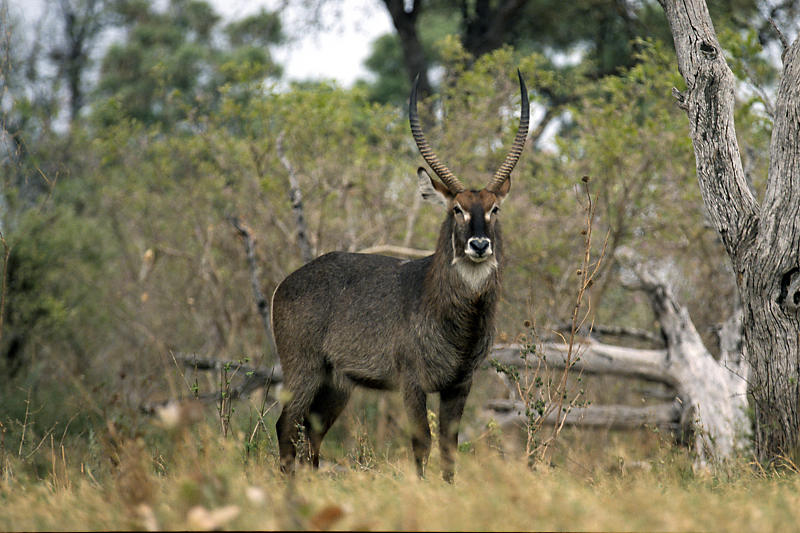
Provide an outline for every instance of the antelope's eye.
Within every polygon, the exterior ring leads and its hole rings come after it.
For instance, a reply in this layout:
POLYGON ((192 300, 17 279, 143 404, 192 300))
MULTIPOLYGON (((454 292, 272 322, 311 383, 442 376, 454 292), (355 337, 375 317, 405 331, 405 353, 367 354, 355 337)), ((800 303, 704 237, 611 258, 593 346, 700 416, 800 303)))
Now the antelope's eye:
POLYGON ((499 208, 498 206, 494 206, 491 211, 492 214, 496 214, 495 215, 499 213, 499 208))
POLYGON ((458 215, 463 213, 462 209, 457 205, 453 208, 453 210, 454 214, 458 215))

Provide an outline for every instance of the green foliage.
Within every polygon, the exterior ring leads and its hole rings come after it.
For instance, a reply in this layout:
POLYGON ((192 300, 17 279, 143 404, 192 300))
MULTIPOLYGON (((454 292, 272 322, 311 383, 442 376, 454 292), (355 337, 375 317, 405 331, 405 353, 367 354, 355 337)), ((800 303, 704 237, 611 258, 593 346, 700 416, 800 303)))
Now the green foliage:
POLYGON ((266 11, 262 8, 257 14, 227 24, 224 30, 230 44, 234 47, 248 46, 260 48, 267 48, 285 40, 285 38, 280 19, 276 13, 266 11))
MULTIPOLYGON (((6 451, 20 442, 28 389, 37 415, 23 446, 28 455, 57 422, 59 431, 79 411, 64 441, 89 451, 77 460, 107 474, 124 453, 112 447, 118 439, 145 440, 135 453, 160 476, 182 471, 183 479, 164 477, 185 512, 194 505, 221 505, 231 501, 216 470, 194 479, 176 463, 184 450, 153 430, 140 408, 168 397, 198 397, 220 390, 220 377, 176 372, 173 356, 185 351, 232 361, 249 357, 255 367, 275 362, 252 295, 245 251, 227 217, 236 216, 249 224, 256 238, 260 285, 267 298, 281 279, 301 264, 287 170, 278 153, 278 140, 297 177, 312 246, 317 254, 337 249, 356 251, 379 244, 405 244, 422 249, 433 249, 442 215, 440 209, 418 203, 414 170, 422 162, 410 137, 404 106, 408 90, 395 38, 383 38, 373 67, 386 70, 376 84, 346 89, 330 83, 295 83, 281 89, 269 83, 280 73, 268 50, 283 37, 277 17, 266 11, 224 27, 206 2, 174 1, 159 12, 148 2, 117 2, 126 39, 107 50, 91 109, 93 121, 59 134, 48 125, 57 101, 16 98, 4 113, 5 125, 18 124, 3 158, 2 229, 12 247, 2 351, 5 372, 0 400, 7 410, 0 423, 16 430, 6 436, 6 451), (201 494, 205 482, 218 484, 220 491, 201 494)), ((559 69, 546 49, 557 40, 503 47, 474 59, 456 36, 440 39, 439 29, 424 36, 430 53, 442 67, 442 89, 419 106, 429 141, 438 155, 468 186, 482 187, 502 162, 517 128, 519 100, 516 70, 519 66, 529 84, 535 134, 544 110, 560 133, 529 145, 518 165, 503 213, 507 266, 498 323, 498 341, 515 339, 526 317, 547 328, 568 318, 574 305, 575 270, 582 256, 584 222, 578 187, 582 175, 589 175, 598 194, 593 255, 597 258, 608 233, 607 257, 588 295, 599 322, 655 328, 646 302, 619 287, 621 272, 612 250, 627 244, 670 269, 700 331, 707 331, 729 312, 732 278, 715 234, 704 223, 685 115, 671 100, 670 89, 681 84, 670 48, 659 41, 633 40, 623 49, 609 48, 610 56, 631 54, 627 69, 615 58, 559 69), (596 75, 613 64, 613 75, 596 75)), ((370 469, 381 468, 386 442, 367 441, 384 414, 368 394, 355 402, 357 443, 341 425, 334 426, 332 447, 370 469)), ((742 150, 757 189, 763 185, 770 125, 760 93, 739 104, 736 117, 742 150)), ((273 465, 271 431, 255 431, 241 403, 224 412, 238 460, 273 465)), ((723 33, 735 71, 743 76, 757 49, 753 34, 723 33)), ((18 452, 12 466, 39 480, 49 476, 49 456, 31 455, 36 464, 19 462, 18 452)), ((218 449, 216 441, 200 436, 198 454, 218 449)), ((405 439, 401 430, 389 424, 386 441, 405 439)), ((533 395, 529 414, 536 417, 544 407, 533 395)), ((481 454, 481 438, 475 438, 469 453, 481 454)), ((500 441, 496 427, 489 426, 493 445, 500 441)), ((439 21, 453 35, 455 22, 439 21)), ((533 377, 533 390, 549 385, 533 377)), ((183 516, 162 523, 182 525, 183 516)), ((769 71, 754 70, 769 83, 769 71)))
MULTIPOLYGON (((288 189, 288 174, 277 152, 278 136, 300 186, 312 246, 318 254, 337 249, 358 250, 382 243, 408 243, 421 249, 434 247, 441 213, 429 205, 413 207, 416 193, 413 172, 420 162, 408 135, 405 114, 391 106, 375 104, 363 88, 346 90, 330 84, 297 84, 282 92, 263 92, 259 84, 222 86, 217 106, 185 116, 185 128, 119 118, 107 126, 88 133, 71 178, 59 185, 52 214, 30 213, 50 255, 29 257, 31 276, 40 283, 47 264, 54 264, 52 283, 67 283, 61 250, 68 246, 87 262, 84 280, 103 277, 102 290, 91 293, 97 306, 113 306, 115 313, 102 315, 112 330, 136 331, 116 338, 108 348, 120 356, 113 366, 153 377, 172 349, 264 361, 266 341, 253 308, 245 253, 226 217, 235 215, 252 224, 257 238, 264 294, 301 263, 288 189), (89 236, 98 236, 99 255, 84 251, 89 236), (79 240, 73 243, 47 229, 52 225, 79 240), (99 226, 104 232, 88 231, 81 224, 99 226)), ((598 254, 607 231, 611 248, 629 244, 686 269, 686 289, 701 295, 702 274, 724 287, 727 276, 712 232, 704 227, 684 118, 666 96, 678 79, 668 52, 658 44, 642 42, 637 66, 620 76, 608 77, 582 89, 582 99, 568 109, 571 126, 549 150, 530 151, 520 160, 503 217, 509 263, 499 321, 501 338, 514 338, 523 316, 544 324, 569 317, 576 259, 581 256, 583 219, 574 189, 580 175, 593 175, 599 195, 594 255, 598 254), (695 246, 700 238, 706 243, 701 255, 695 246)), ((446 90, 420 106, 429 140, 442 160, 467 184, 480 187, 503 161, 516 128, 519 99, 515 71, 518 64, 533 87, 557 86, 576 81, 552 69, 542 55, 520 56, 507 47, 472 61, 455 40, 446 40, 439 46, 445 69, 446 90), (442 104, 441 119, 429 108, 433 101, 442 104)), ((649 327, 647 308, 627 305, 628 296, 619 290, 613 258, 609 259, 591 292, 592 304, 606 321, 625 320, 649 327)), ((24 316, 46 308, 47 327, 80 340, 84 318, 65 323, 67 303, 42 296, 24 316)), ((56 285, 50 293, 83 299, 81 285, 67 289, 56 285)), ((709 314, 724 311, 725 299, 714 298, 720 307, 706 306, 709 314)), ((148 391, 164 385, 163 376, 148 382, 148 391)), ((25 294, 21 285, 12 285, 13 294, 25 294)), ((108 101, 96 109, 115 109, 108 101)), ((545 98, 535 89, 532 100, 545 98)), ((87 365, 97 355, 86 353, 87 365)))
MULTIPOLYGON (((361 80, 361 84, 367 87, 369 99, 381 103, 390 103, 400 107, 406 104, 410 90, 410 82, 403 56, 400 39, 395 32, 378 37, 373 42, 371 52, 363 64, 372 74, 374 79, 368 82, 361 80)), ((419 38, 427 61, 432 64, 442 63, 437 44, 444 36, 456 34, 458 29, 457 18, 448 13, 441 13, 437 10, 424 12, 423 22, 418 24, 419 38)))
MULTIPOLYGON (((616 76, 609 76, 584 89, 582 98, 569 108, 572 125, 556 139, 561 157, 552 161, 552 171, 545 170, 535 177, 539 186, 532 201, 536 204, 552 202, 553 193, 565 199, 563 176, 591 175, 599 200, 595 227, 597 254, 603 243, 602 235, 607 235, 607 257, 592 293, 592 301, 601 323, 616 322, 635 323, 637 315, 643 319, 649 313, 627 306, 606 308, 601 302, 608 292, 620 291, 614 252, 620 245, 632 246, 654 261, 673 262, 676 257, 691 258, 699 239, 705 242, 704 250, 711 250, 717 266, 724 259, 715 244, 717 236, 703 224, 702 203, 695 183, 692 153, 685 122, 685 116, 669 98, 671 87, 681 85, 672 54, 656 42, 642 41, 636 45, 640 49, 635 67, 616 76)), ((544 223, 546 230, 538 233, 530 247, 549 253, 545 285, 551 292, 560 285, 569 266, 558 258, 574 256, 561 251, 574 246, 571 235, 579 234, 579 228, 572 226, 566 232, 561 221, 564 210, 560 208, 552 212, 544 223)), ((716 287, 731 286, 726 274, 715 267, 707 274, 715 276, 716 287)), ((678 264, 673 267, 674 272, 684 268, 698 273, 698 264, 678 264)), ((706 255, 700 263, 710 260, 706 255)), ((723 308, 715 312, 726 313, 723 308)))
POLYGON ((765 56, 762 44, 759 40, 757 31, 753 28, 746 31, 737 31, 724 27, 719 34, 720 43, 727 52, 726 60, 734 73, 739 79, 748 80, 755 84, 762 85, 772 83, 776 80, 778 73, 774 67, 765 56))
POLYGON ((263 10, 258 14, 229 24, 221 30, 228 36, 228 46, 221 46, 215 32, 220 20, 210 5, 201 0, 172 0, 164 13, 136 2, 122 2, 118 8, 128 29, 126 41, 111 46, 103 58, 97 92, 101 103, 95 108, 94 119, 100 125, 110 125, 124 116, 146 123, 174 124, 200 109, 210 110, 219 102, 221 89, 227 85, 259 81, 280 76, 281 70, 272 60, 267 47, 278 44, 283 38, 280 21, 275 14, 263 10))
MULTIPOLYGON (((107 316, 100 312, 107 287, 97 284, 103 277, 109 250, 105 248, 108 236, 103 227, 97 228, 94 220, 80 216, 67 207, 60 207, 43 214, 31 210, 24 214, 17 227, 7 238, 13 252, 10 256, 7 275, 7 292, 11 295, 6 304, 6 317, 3 353, 14 371, 21 362, 15 359, 23 356, 18 352, 27 346, 35 353, 40 350, 77 351, 84 356, 83 350, 97 345, 83 337, 87 335, 100 335, 108 327, 107 316)), ((80 366, 90 363, 65 357, 61 362, 68 369, 73 364, 80 366)))
MULTIPOLYGON (((512 17, 499 16, 491 21, 482 19, 476 2, 463 0, 459 2, 431 0, 417 3, 416 27, 431 67, 447 65, 447 61, 431 53, 431 45, 446 36, 452 36, 470 53, 484 52, 488 33, 498 31, 494 24, 501 28, 502 42, 495 46, 509 45, 524 54, 539 53, 561 66, 555 69, 567 75, 576 65, 591 81, 635 67, 640 50, 639 43, 647 39, 672 43, 664 11, 656 0, 629 2, 622 6, 615 0, 530 0, 522 3, 521 10, 512 17), (469 27, 477 34, 471 37, 469 27)), ((376 78, 367 84, 374 98, 401 104, 408 91, 402 77, 405 69, 393 69, 394 64, 402 64, 401 43, 395 32, 374 41, 372 55, 364 64, 376 78)), ((708 2, 710 12, 717 28, 731 28, 737 31, 754 27, 753 19, 758 16, 758 2, 751 0, 724 1, 713 0, 708 2)), ((499 2, 481 2, 492 13, 508 7, 499 2)), ((574 94, 563 92, 559 95, 551 95, 554 102, 559 103, 564 97, 574 101, 574 94)), ((763 28, 749 30, 764 35, 763 28)))
POLYGON ((378 38, 373 42, 371 55, 365 60, 364 65, 376 78, 373 83, 361 81, 360 83, 366 86, 372 100, 383 103, 390 102, 399 105, 406 97, 410 90, 410 83, 406 71, 399 39, 395 34, 387 34, 378 38))

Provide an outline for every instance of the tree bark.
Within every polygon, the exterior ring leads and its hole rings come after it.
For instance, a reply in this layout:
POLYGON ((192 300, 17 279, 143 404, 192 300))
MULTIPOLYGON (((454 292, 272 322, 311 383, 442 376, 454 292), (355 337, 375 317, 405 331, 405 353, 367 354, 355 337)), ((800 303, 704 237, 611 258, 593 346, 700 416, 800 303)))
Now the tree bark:
POLYGON ((775 103, 769 170, 764 200, 760 207, 747 186, 734 129, 734 78, 724 59, 704 0, 660 0, 668 19, 675 44, 679 69, 687 84, 686 93, 675 92, 681 107, 687 111, 696 159, 698 180, 705 205, 732 262, 743 310, 743 351, 751 369, 750 387, 755 409, 755 449, 759 460, 766 461, 797 453, 800 442, 800 286, 800 40, 796 40, 783 52, 784 70, 775 103))

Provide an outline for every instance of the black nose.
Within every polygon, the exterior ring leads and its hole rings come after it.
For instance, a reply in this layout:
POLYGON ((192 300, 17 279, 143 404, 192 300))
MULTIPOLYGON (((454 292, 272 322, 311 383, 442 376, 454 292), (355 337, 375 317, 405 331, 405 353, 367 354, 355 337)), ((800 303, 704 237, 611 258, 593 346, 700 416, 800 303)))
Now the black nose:
POLYGON ((490 245, 489 239, 481 238, 474 238, 470 240, 469 245, 478 255, 482 255, 486 252, 490 245))

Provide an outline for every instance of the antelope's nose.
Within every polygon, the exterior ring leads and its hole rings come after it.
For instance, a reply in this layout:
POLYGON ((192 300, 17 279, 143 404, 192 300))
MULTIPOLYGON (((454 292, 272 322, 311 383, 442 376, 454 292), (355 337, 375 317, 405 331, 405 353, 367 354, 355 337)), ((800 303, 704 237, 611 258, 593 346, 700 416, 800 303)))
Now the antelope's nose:
POLYGON ((469 246, 478 256, 482 256, 489 249, 490 245, 490 240, 487 238, 473 238, 469 240, 469 246))

